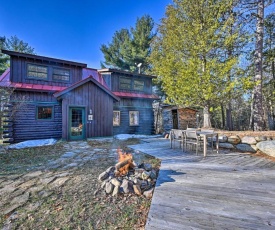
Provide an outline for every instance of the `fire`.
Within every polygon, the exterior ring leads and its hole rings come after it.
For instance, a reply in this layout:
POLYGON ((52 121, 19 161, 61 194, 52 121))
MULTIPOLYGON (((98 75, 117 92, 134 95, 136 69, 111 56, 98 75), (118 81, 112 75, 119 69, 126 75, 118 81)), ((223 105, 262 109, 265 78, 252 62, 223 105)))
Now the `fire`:
POLYGON ((116 169, 116 175, 119 176, 125 175, 130 171, 128 170, 135 167, 135 163, 134 163, 132 154, 130 153, 125 153, 120 149, 118 147, 117 151, 118 155, 118 162, 115 167, 116 169))

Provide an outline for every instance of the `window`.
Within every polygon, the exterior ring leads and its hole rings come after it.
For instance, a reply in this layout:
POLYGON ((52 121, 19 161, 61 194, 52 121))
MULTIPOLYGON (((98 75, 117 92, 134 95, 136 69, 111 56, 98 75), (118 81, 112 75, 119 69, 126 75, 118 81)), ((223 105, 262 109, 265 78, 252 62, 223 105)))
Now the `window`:
POLYGON ((143 91, 144 89, 144 81, 138 80, 134 80, 133 90, 134 88, 134 90, 143 91))
POLYGON ((40 120, 45 120, 52 119, 53 115, 52 116, 53 112, 53 107, 49 106, 38 106, 37 109, 37 119, 40 120))
POLYGON ((42 80, 47 79, 48 75, 48 68, 44 66, 29 64, 27 66, 27 77, 29 78, 33 78, 44 79, 42 80))
POLYGON ((120 89, 124 89, 131 90, 131 79, 129 78, 120 77, 119 80, 119 87, 120 89))
POLYGON ((53 71, 53 80, 68 81, 70 80, 70 71, 66 69, 54 68, 53 71))
POLYGON ((120 111, 113 111, 113 126, 120 126, 120 111))
POLYGON ((131 126, 135 126, 139 125, 139 111, 129 111, 129 125, 131 126))

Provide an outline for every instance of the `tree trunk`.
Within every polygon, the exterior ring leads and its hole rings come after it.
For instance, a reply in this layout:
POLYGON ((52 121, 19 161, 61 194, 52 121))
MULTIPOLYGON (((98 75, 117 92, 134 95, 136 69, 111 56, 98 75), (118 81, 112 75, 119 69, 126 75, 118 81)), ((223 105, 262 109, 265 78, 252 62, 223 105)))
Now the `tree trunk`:
POLYGON ((231 102, 227 102, 229 103, 226 105, 226 128, 230 131, 234 130, 233 129, 232 114, 232 109, 231 102))
POLYGON ((203 110, 204 116, 204 121, 203 125, 204 123, 203 127, 206 128, 211 128, 211 123, 210 118, 209 107, 210 106, 206 105, 203 110))
POLYGON ((254 79, 255 83, 254 92, 253 115, 253 119, 254 123, 253 128, 254 131, 260 131, 264 129, 263 115, 262 94, 262 67, 263 45, 263 41, 264 19, 264 0, 259 0, 258 2, 257 17, 256 38, 255 60, 255 75, 254 79))
POLYGON ((225 127, 225 119, 224 108, 222 104, 221 103, 221 108, 222 122, 222 129, 226 128, 225 127))

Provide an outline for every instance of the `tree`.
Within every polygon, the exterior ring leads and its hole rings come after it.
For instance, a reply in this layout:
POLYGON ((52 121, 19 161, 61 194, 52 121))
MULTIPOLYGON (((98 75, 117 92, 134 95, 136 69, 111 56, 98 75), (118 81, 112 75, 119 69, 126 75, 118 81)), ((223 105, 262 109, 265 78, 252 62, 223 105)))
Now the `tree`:
POLYGON ((225 93, 235 87, 236 79, 229 82, 227 80, 228 76, 237 62, 237 58, 232 55, 224 55, 227 47, 235 41, 238 36, 237 30, 229 34, 227 32, 230 28, 232 24, 232 14, 225 16, 228 12, 228 9, 232 9, 233 1, 225 0, 198 0, 194 1, 180 0, 174 0, 174 4, 168 6, 165 17, 159 27, 159 35, 154 41, 152 48, 152 53, 150 60, 152 63, 153 72, 157 75, 167 96, 167 102, 173 103, 179 105, 193 106, 198 105, 204 108, 204 127, 210 127, 210 107, 219 102, 225 97, 225 93))
POLYGON ((35 54, 34 49, 27 43, 22 40, 21 40, 15 35, 16 36, 12 36, 8 39, 6 39, 4 48, 11 51, 21 52, 22 53, 35 54))
POLYGON ((147 58, 150 54, 150 46, 151 42, 155 35, 156 34, 152 32, 154 25, 153 19, 150 16, 146 15, 142 17, 137 19, 135 27, 130 29, 123 29, 116 31, 114 35, 110 44, 106 45, 102 45, 100 49, 104 55, 105 61, 101 63, 103 68, 107 66, 124 70, 136 71, 141 70, 136 67, 140 63, 142 64, 141 68, 143 73, 149 68, 149 64, 147 58))
POLYGON ((0 37, 0 76, 8 67, 8 62, 9 58, 8 56, 3 54, 1 51, 3 48, 4 50, 5 40, 6 40, 5 37, 0 37))

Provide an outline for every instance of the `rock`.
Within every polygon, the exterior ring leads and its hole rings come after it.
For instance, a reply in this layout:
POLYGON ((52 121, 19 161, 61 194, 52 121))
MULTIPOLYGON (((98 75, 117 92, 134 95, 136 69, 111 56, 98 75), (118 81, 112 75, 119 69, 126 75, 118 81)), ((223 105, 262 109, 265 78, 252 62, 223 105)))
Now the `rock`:
POLYGON ((98 179, 99 181, 103 181, 109 177, 109 174, 105 171, 99 175, 98 179))
MULTIPOLYGON (((226 135, 219 135, 218 138, 219 142, 222 143, 227 142, 228 138, 226 135)), ((216 141, 216 137, 214 137, 213 140, 216 141)))
POLYGON ((129 181, 126 179, 125 178, 122 182, 122 183, 120 187, 121 191, 124 193, 131 193, 135 192, 133 190, 133 183, 129 181))
POLYGON ((153 169, 150 173, 150 178, 152 179, 156 179, 157 178, 157 174, 156 170, 153 169))
POLYGON ((136 175, 141 174, 146 170, 143 168, 134 168, 135 173, 136 175))
POLYGON ((143 168, 147 171, 151 171, 152 169, 152 165, 148 163, 144 163, 143 166, 143 168))
POLYGON ((23 176, 24 178, 28 177, 33 178, 31 177, 36 177, 41 175, 44 173, 41 171, 34 171, 36 172, 31 172, 23 176))
POLYGON ((272 141, 263 141, 256 144, 258 145, 256 145, 259 149, 259 150, 268 155, 275 157, 275 142, 274 140, 272 141))
POLYGON ((75 167, 79 166, 78 165, 78 163, 74 163, 76 162, 72 163, 71 163, 63 167, 65 169, 75 167))
POLYGON ((250 136, 244 136, 241 140, 241 141, 243 144, 256 145, 257 143, 256 139, 254 137, 250 136))
POLYGON ((105 171, 108 173, 112 173, 110 172, 114 173, 115 169, 115 168, 116 167, 112 166, 110 167, 105 171))
POLYGON ((120 186, 115 186, 113 190, 112 196, 116 196, 119 192, 120 188, 120 186))
POLYGON ((66 177, 62 177, 64 178, 58 178, 51 183, 50 186, 50 187, 55 188, 56 187, 60 187, 70 178, 66 177))
POLYGON ((255 151, 256 153, 258 151, 258 147, 255 145, 251 145, 251 149, 252 147, 255 151))
POLYGON ((226 140, 230 143, 235 145, 240 143, 241 142, 241 138, 240 140, 239 136, 235 135, 233 136, 228 137, 228 140, 226 140))
POLYGON ((153 194, 154 188, 152 188, 143 192, 143 195, 148 199, 152 198, 153 194))
POLYGON ((113 180, 112 178, 110 182, 115 186, 119 186, 118 187, 122 184, 121 183, 117 178, 113 178, 113 180))
POLYGON ((114 187, 115 187, 111 182, 107 182, 105 188, 105 192, 108 194, 113 193, 114 187))
POLYGON ((143 194, 142 193, 141 189, 139 185, 133 185, 133 187, 135 194, 139 195, 143 194))
POLYGON ((60 157, 62 158, 72 158, 77 154, 74 152, 67 152, 60 157))
POLYGON ((230 143, 219 143, 219 147, 222 148, 230 149, 234 149, 234 146, 230 143))
POLYGON ((145 170, 142 174, 142 176, 141 176, 143 180, 145 180, 149 178, 151 173, 146 171, 145 170))
POLYGON ((265 136, 256 136, 255 139, 257 142, 266 141, 267 139, 267 137, 265 136))
POLYGON ((237 149, 242 152, 247 152, 256 153, 255 149, 250 146, 252 145, 246 144, 238 144, 237 146, 236 144, 236 149, 237 149))

